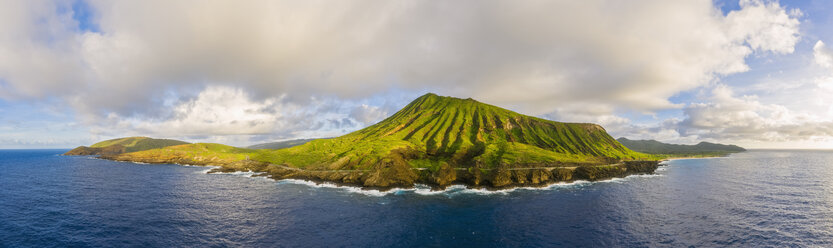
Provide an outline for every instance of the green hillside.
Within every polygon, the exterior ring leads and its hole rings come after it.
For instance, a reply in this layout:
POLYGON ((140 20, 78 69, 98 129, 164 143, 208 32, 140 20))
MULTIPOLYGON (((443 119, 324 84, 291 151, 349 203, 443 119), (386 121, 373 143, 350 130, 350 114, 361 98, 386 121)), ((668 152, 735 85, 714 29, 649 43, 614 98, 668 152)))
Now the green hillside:
POLYGON ((296 139, 292 140, 282 141, 258 144, 249 146, 246 148, 253 149, 280 149, 287 148, 304 144, 315 139, 296 139))
POLYGON ((728 145, 705 142, 701 142, 695 145, 670 144, 661 142, 654 140, 631 140, 623 137, 616 140, 625 146, 635 151, 651 154, 685 155, 695 156, 698 155, 716 155, 747 151, 743 148, 735 145, 728 145))
POLYGON ((649 155, 637 153, 621 145, 599 125, 584 123, 561 123, 524 115, 473 100, 427 94, 418 98, 390 117, 374 125, 337 138, 315 140, 299 146, 261 153, 252 159, 302 168, 357 169, 369 168, 381 161, 406 161, 410 167, 434 168, 446 163, 454 167, 470 167, 476 165, 482 168, 492 168, 501 164, 516 166, 550 166, 606 163, 619 160, 650 159, 649 155))
POLYGON ((181 141, 177 140, 167 139, 157 139, 146 137, 129 137, 125 138, 121 138, 108 140, 96 143, 89 147, 96 148, 102 148, 115 145, 120 145, 125 147, 126 152, 132 152, 160 148, 164 147, 177 145, 188 144, 188 142, 181 141))
POLYGON ((156 139, 145 137, 129 137, 125 138, 121 138, 108 140, 96 143, 89 147, 83 146, 78 147, 67 152, 63 155, 111 155, 134 152, 160 148, 177 145, 188 144, 187 142, 167 139, 156 139))
POLYGON ((257 150, 254 150, 213 143, 195 143, 193 144, 186 144, 166 147, 159 149, 154 149, 117 155, 124 157, 134 157, 143 158, 142 161, 152 163, 157 162, 161 163, 174 161, 186 164, 227 164, 239 161, 245 160, 250 156, 254 155, 257 150))

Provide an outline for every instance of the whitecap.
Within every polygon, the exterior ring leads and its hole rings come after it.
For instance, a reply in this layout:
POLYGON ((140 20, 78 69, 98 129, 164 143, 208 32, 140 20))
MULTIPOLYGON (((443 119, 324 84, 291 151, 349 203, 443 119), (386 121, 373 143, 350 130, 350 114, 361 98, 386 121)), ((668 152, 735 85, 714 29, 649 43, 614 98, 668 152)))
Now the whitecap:
POLYGON ((278 181, 278 184, 293 184, 304 185, 310 187, 316 188, 320 188, 337 189, 346 191, 352 193, 356 193, 371 196, 384 196, 395 193, 399 190, 403 190, 398 188, 391 189, 387 191, 382 191, 374 189, 363 189, 358 187, 350 186, 338 185, 333 183, 325 182, 318 183, 312 181, 296 179, 283 179, 278 181))
POLYGON ((579 180, 571 182, 560 182, 541 187, 518 187, 505 189, 495 190, 483 188, 470 188, 464 185, 459 184, 451 185, 441 190, 434 190, 429 185, 417 184, 412 188, 393 188, 386 191, 382 191, 375 189, 364 189, 360 187, 352 186, 340 185, 328 182, 317 182, 295 179, 284 179, 278 181, 278 184, 294 184, 303 185, 314 188, 321 188, 342 190, 347 192, 379 197, 390 195, 401 195, 410 193, 427 196, 436 195, 445 195, 449 196, 463 194, 490 195, 506 195, 512 192, 520 190, 534 191, 539 190, 549 190, 563 188, 580 187, 592 183, 588 181, 579 180))
POLYGON ((636 175, 630 175, 625 178, 650 178, 657 177, 661 177, 664 175, 658 174, 640 174, 636 175))
POLYGON ((660 177, 664 175, 658 174, 635 174, 633 175, 629 175, 625 177, 619 178, 614 178, 603 180, 597 181, 595 182, 604 183, 622 183, 628 181, 632 179, 641 178, 649 178, 660 177))
MULTIPOLYGON (((198 166, 200 167, 204 167, 208 169, 201 170, 196 173, 200 174, 210 174, 208 173, 214 169, 219 168, 221 167, 219 166, 198 166)), ((198 167, 196 166, 188 166, 191 167, 198 167)))
POLYGON ((181 166, 190 167, 219 167, 221 166, 205 165, 196 165, 190 164, 174 163, 181 166))

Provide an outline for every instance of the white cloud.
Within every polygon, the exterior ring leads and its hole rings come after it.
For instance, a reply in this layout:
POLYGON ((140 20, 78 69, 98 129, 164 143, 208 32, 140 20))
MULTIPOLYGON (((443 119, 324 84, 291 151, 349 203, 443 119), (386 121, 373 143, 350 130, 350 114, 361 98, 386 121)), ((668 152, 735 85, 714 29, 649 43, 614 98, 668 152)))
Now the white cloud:
POLYGON ((366 125, 370 125, 380 121, 389 116, 390 114, 382 108, 375 106, 370 106, 366 104, 362 104, 354 108, 350 113, 350 117, 366 125))
POLYGON ((287 95, 262 99, 255 99, 242 89, 228 86, 209 86, 192 98, 182 101, 173 101, 169 103, 169 110, 159 118, 151 118, 144 116, 122 116, 112 112, 100 123, 93 126, 92 133, 106 137, 133 135, 146 135, 156 137, 178 138, 193 141, 227 142, 228 144, 247 145, 257 141, 272 141, 293 138, 314 138, 335 136, 368 124, 373 119, 383 115, 378 107, 342 102, 336 103, 331 100, 319 99, 308 99, 308 105, 302 105, 287 101, 287 95), (362 113, 354 111, 362 108, 362 113), (355 110, 348 115, 350 109, 355 110), (237 138, 224 136, 239 136, 237 138))
MULTIPOLYGON (((105 91, 111 94, 85 95, 85 104, 103 104, 124 107, 131 101, 147 99, 163 85, 214 82, 234 82, 268 95, 283 92, 302 94, 332 93, 344 96, 363 96, 389 88, 390 82, 398 82, 410 88, 431 88, 461 94, 470 94, 482 100, 503 103, 531 102, 527 108, 538 109, 541 103, 568 103, 576 101, 613 102, 647 110, 674 106, 666 100, 675 93, 708 83, 714 75, 729 74, 748 70, 743 59, 754 50, 790 53, 797 39, 798 22, 776 3, 741 1, 742 9, 722 16, 710 1, 660 1, 646 0, 624 4, 596 1, 540 2, 536 1, 507 4, 503 2, 436 2, 308 1, 238 2, 215 1, 133 2, 93 1, 102 33, 73 33, 68 14, 48 13, 56 8, 46 4, 16 22, 35 23, 43 17, 52 17, 58 24, 45 27, 35 26, 16 33, 24 39, 8 39, 1 47, 31 47, 53 57, 66 56, 78 74, 68 78, 81 90, 105 91), (45 35, 50 29, 56 41, 38 42, 26 39, 45 35)), ((40 71, 26 64, 11 68, 1 75, 23 95, 60 94, 64 91, 54 89, 55 80, 34 80, 26 76, 46 75, 65 66, 43 65, 40 71), (43 84, 38 94, 29 94, 43 84)), ((5 61, 19 61, 28 54, 11 54, 5 61)), ((10 7, 28 8, 32 6, 17 3, 10 7)), ((553 111, 552 107, 543 107, 541 111, 553 111)))
POLYGON ((820 40, 815 43, 813 49, 814 61, 819 65, 826 68, 833 68, 833 51, 825 45, 825 43, 820 40))
MULTIPOLYGON (((610 116, 619 108, 646 112, 683 106, 669 102, 672 95, 712 83, 716 77, 747 71, 746 58, 755 53, 792 53, 799 36, 798 10, 786 10, 776 2, 740 1, 741 8, 724 15, 709 1, 646 0, 622 2, 597 0, 585 1, 239 1, 182 1, 89 1, 101 32, 80 32, 71 16, 69 2, 33 1, 7 1, 0 12, 0 80, 0 97, 7 99, 39 99, 54 97, 66 100, 87 124, 112 123, 108 129, 129 128, 212 135, 246 135, 270 132, 295 119, 284 116, 287 111, 314 103, 311 99, 360 99, 394 89, 436 91, 440 94, 474 98, 534 115, 553 113, 608 117, 608 122, 622 121, 610 116), (235 85, 231 96, 208 94, 219 85, 235 85), (272 115, 256 111, 252 116, 241 116, 245 109, 258 109, 267 106, 282 113, 272 115), (231 114, 242 120, 234 123, 217 116, 231 114), (226 100, 241 107, 221 106, 226 100), (193 105, 169 105, 170 101, 193 105)), ((352 120, 367 124, 384 112, 360 108, 352 120)), ((316 117, 321 124, 335 118, 316 117)))
POLYGON ((833 122, 816 114, 793 111, 781 105, 760 103, 756 96, 735 96, 732 90, 724 85, 717 85, 712 91, 712 96, 709 103, 702 103, 692 104, 683 109, 687 118, 676 124, 676 129, 684 136, 695 136, 701 139, 778 142, 779 141, 803 141, 821 138, 830 138, 833 134, 833 122))
POLYGON ((765 2, 762 0, 741 0, 739 4, 742 10, 729 13, 726 18, 729 25, 729 34, 736 40, 741 40, 746 42, 750 48, 763 51, 771 51, 779 53, 793 53, 795 44, 799 41, 798 27, 800 22, 795 18, 802 16, 801 10, 792 10, 789 15, 777 2, 765 2))
POLYGON ((172 110, 173 117, 160 122, 147 122, 138 120, 137 128, 146 131, 159 130, 170 134, 191 135, 202 135, 206 134, 225 135, 242 135, 267 134, 274 131, 277 126, 281 125, 280 121, 293 112, 299 107, 280 103, 282 97, 269 98, 261 101, 253 101, 243 90, 226 87, 208 87, 195 98, 185 102, 178 103, 172 110))

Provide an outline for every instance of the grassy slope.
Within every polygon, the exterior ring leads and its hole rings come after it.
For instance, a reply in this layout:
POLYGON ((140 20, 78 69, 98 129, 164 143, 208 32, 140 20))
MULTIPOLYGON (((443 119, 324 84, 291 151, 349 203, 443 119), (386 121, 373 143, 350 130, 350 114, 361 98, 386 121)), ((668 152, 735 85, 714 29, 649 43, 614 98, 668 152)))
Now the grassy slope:
POLYGON ((154 149, 118 155, 124 158, 131 157, 152 158, 162 160, 181 158, 184 159, 198 161, 212 161, 221 164, 244 160, 251 156, 255 155, 257 151, 255 150, 240 148, 214 143, 196 143, 192 144, 186 144, 166 147, 158 149, 154 149))
POLYGON ((175 140, 165 139, 156 139, 145 137, 129 137, 125 138, 121 138, 108 140, 96 143, 89 147, 96 148, 102 148, 115 145, 119 145, 124 146, 126 152, 132 152, 160 148, 177 145, 188 144, 187 142, 175 140))
POLYGON ((265 143, 253 145, 247 147, 245 148, 252 149, 280 149, 287 148, 304 144, 310 141, 315 140, 313 139, 294 139, 296 140, 291 140, 275 142, 265 143))
POLYGON ((409 163, 414 167, 434 167, 446 162, 458 167, 467 167, 478 162, 490 167, 503 163, 516 165, 564 163, 574 164, 587 163, 603 163, 613 159, 651 159, 650 155, 633 152, 620 144, 611 137, 599 125, 580 123, 561 123, 523 115, 504 109, 472 100, 438 96, 433 94, 427 94, 415 100, 397 113, 375 125, 337 138, 317 140, 295 147, 273 151, 265 151, 256 156, 258 160, 304 168, 309 167, 336 169, 365 169, 381 160, 389 159, 392 152, 398 149, 406 151, 409 163))

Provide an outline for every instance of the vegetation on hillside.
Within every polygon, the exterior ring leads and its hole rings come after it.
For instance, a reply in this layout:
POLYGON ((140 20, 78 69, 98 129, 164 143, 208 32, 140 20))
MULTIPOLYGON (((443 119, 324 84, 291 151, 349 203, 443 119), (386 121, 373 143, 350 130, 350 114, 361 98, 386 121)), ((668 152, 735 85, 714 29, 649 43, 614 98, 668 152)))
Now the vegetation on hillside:
POLYGON ((129 137, 125 138, 121 138, 108 140, 99 142, 90 146, 90 147, 95 148, 102 148, 115 145, 120 145, 124 147, 126 152, 131 152, 140 151, 184 144, 188 144, 188 142, 181 141, 177 140, 167 139, 157 139, 145 137, 129 137))
POLYGON ((83 146, 78 147, 67 152, 63 155, 111 155, 134 152, 160 148, 177 145, 188 144, 187 142, 167 139, 154 139, 146 137, 129 137, 125 138, 121 138, 108 140, 96 143, 89 147, 83 146))
POLYGON ((117 155, 116 157, 111 157, 119 160, 123 160, 131 158, 142 158, 144 162, 165 161, 177 161, 186 164, 201 164, 203 165, 214 164, 218 165, 232 163, 238 161, 246 160, 257 153, 257 150, 239 148, 221 144, 211 143, 194 143, 167 147, 117 155))
POLYGON ((306 143, 316 139, 293 139, 295 140, 290 140, 274 142, 265 143, 253 145, 247 147, 245 148, 254 149, 280 149, 292 147, 305 144, 306 143))
POLYGON ((632 140, 622 137, 616 140, 632 150, 644 153, 668 156, 703 157, 701 156, 722 156, 730 153, 747 151, 743 148, 735 145, 728 145, 705 142, 701 142, 695 145, 670 144, 661 142, 654 140, 632 140))

